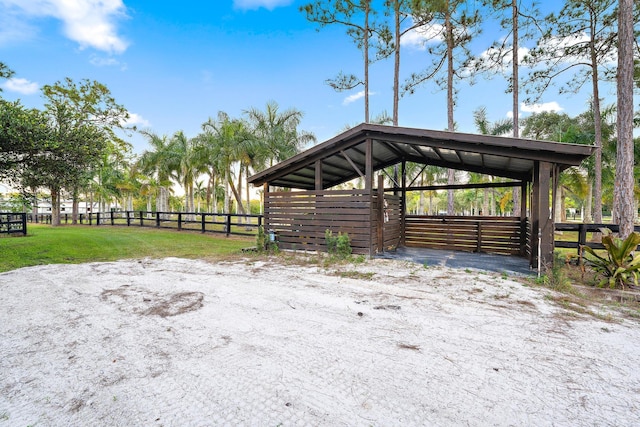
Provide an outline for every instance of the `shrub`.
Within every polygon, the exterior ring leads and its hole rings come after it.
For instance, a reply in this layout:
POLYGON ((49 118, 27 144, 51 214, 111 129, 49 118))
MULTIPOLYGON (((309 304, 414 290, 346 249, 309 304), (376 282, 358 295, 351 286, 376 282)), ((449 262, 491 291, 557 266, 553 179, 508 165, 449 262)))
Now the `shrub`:
POLYGON ((258 231, 256 237, 256 246, 258 251, 263 251, 265 250, 277 252, 279 248, 277 242, 271 239, 269 235, 265 233, 263 226, 259 226, 258 231))
POLYGON ((327 250, 330 255, 336 256, 343 259, 351 255, 352 251, 350 240, 348 234, 339 232, 337 236, 334 236, 331 230, 327 229, 325 232, 325 239, 327 247, 327 250))
POLYGON ((633 232, 627 238, 623 240, 618 237, 614 236, 610 229, 604 229, 600 230, 603 232, 602 243, 605 247, 606 257, 600 256, 591 248, 583 245, 582 249, 592 257, 585 256, 585 262, 590 266, 598 273, 605 277, 600 281, 599 286, 603 286, 608 283, 610 288, 621 287, 624 289, 625 285, 638 285, 638 271, 640 268, 640 254, 633 254, 640 242, 640 233, 633 232))

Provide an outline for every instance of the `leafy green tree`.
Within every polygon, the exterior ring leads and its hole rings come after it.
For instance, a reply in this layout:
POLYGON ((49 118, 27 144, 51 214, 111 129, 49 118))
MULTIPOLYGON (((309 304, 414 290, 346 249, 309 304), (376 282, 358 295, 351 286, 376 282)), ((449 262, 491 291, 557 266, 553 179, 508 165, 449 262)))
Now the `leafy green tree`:
POLYGON ((126 109, 117 103, 106 86, 98 82, 85 79, 78 83, 67 77, 64 81, 42 87, 42 91, 46 101, 45 106, 54 135, 56 153, 55 164, 49 163, 46 169, 38 171, 39 179, 50 188, 52 200, 52 225, 59 225, 59 211, 60 193, 63 188, 67 188, 77 200, 78 190, 90 179, 87 172, 98 163, 103 153, 113 146, 122 151, 128 149, 128 145, 116 135, 115 130, 123 128, 124 122, 128 117, 126 109))
POLYGON ((53 136, 47 116, 41 111, 34 109, 27 109, 18 102, 10 102, 0 99, 0 179, 7 180, 15 186, 20 186, 26 170, 31 169, 37 169, 40 161, 47 158, 43 155, 44 151, 53 144, 53 136))
MULTIPOLYGON (((7 65, 2 62, 0 62, 0 79, 7 79, 11 78, 14 74, 14 71, 10 69, 7 65)), ((0 86, 0 93, 2 92, 2 88, 0 86)))

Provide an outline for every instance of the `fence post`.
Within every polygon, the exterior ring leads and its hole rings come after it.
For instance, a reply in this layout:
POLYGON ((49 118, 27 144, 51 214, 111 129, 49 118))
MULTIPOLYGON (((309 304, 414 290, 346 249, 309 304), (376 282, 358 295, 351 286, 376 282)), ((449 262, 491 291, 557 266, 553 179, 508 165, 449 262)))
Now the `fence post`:
POLYGON ((111 209, 110 214, 111 225, 114 225, 114 211, 112 210, 111 209))
POLYGON ((481 221, 477 221, 476 226, 477 224, 477 247, 476 252, 481 254, 482 250, 482 223, 481 221))
POLYGON ((160 226, 160 213, 158 210, 156 213, 156 227, 159 228, 160 226))
POLYGON ((231 214, 227 214, 226 217, 226 221, 225 226, 226 230, 226 234, 227 238, 229 236, 231 232, 230 227, 231 229, 231 214))
POLYGON ((22 213, 22 225, 23 235, 26 236, 27 234, 27 218, 26 213, 22 213))
POLYGON ((126 218, 127 224, 127 226, 130 226, 130 219, 131 221, 130 215, 130 211, 125 211, 126 218))
POLYGON ((201 213, 201 232, 204 233, 205 233, 206 229, 206 215, 205 213, 201 213))
POLYGON ((143 215, 143 211, 139 211, 140 215, 140 226, 143 227, 144 225, 143 215))
POLYGON ((578 246, 577 250, 579 255, 581 252, 580 248, 581 246, 586 244, 586 239, 587 229, 586 224, 580 222, 579 227, 578 246))
POLYGON ((181 230, 182 228, 182 214, 180 211, 178 214, 178 230, 181 230))

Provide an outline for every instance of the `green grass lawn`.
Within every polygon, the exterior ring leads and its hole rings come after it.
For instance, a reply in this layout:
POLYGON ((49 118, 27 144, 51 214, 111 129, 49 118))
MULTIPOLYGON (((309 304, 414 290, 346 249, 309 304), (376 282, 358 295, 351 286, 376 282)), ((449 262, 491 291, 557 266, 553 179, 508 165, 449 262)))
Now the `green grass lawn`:
POLYGON ((67 226, 53 227, 46 225, 28 224, 28 237, 0 237, 0 272, 28 266, 67 263, 77 263, 126 259, 174 257, 195 258, 219 258, 240 253, 241 248, 255 245, 255 239, 251 237, 246 238, 234 237, 227 238, 216 235, 145 228, 101 226, 67 226))

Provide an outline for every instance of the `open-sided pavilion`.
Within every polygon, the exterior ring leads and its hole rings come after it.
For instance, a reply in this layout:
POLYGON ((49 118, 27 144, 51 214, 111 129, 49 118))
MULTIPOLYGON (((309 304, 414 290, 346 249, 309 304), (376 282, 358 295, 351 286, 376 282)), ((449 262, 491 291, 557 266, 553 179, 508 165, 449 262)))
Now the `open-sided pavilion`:
POLYGON ((528 257, 532 268, 552 262, 554 221, 551 207, 559 173, 566 168, 578 165, 595 151, 593 146, 569 144, 503 137, 369 124, 361 124, 251 177, 248 182, 264 188, 264 228, 276 235, 281 249, 326 250, 325 231, 348 233, 354 253, 371 255, 401 246, 436 248, 507 254, 528 257), (441 189, 517 187, 522 199, 520 216, 446 216, 408 215, 405 208, 407 191, 441 189), (428 166, 432 165, 504 178, 500 183, 419 186, 407 180, 407 162, 428 166), (374 173, 395 165, 400 166, 397 182, 391 177, 392 186, 385 189, 382 173, 375 179, 374 173), (360 177, 363 189, 331 190, 336 186, 360 177))

